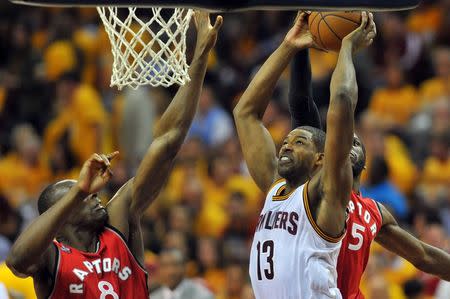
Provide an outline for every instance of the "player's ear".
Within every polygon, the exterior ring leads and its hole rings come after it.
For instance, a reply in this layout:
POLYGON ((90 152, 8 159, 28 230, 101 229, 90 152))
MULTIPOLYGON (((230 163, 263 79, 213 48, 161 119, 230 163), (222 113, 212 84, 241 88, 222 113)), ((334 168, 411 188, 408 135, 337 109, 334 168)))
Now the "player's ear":
POLYGON ((315 156, 315 161, 316 159, 315 164, 317 166, 322 166, 323 164, 324 157, 324 153, 316 153, 315 156))

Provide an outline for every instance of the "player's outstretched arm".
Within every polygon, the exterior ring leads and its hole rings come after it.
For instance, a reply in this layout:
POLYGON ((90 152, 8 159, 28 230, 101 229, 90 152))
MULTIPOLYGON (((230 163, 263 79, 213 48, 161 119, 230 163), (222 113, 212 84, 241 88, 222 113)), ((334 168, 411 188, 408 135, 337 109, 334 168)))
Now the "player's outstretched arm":
POLYGON ((156 126, 155 133, 155 139, 146 154, 138 169, 134 180, 133 191, 133 198, 131 209, 134 213, 140 214, 146 209, 153 199, 157 196, 168 177, 169 172, 173 165, 173 161, 183 143, 192 122, 196 112, 203 83, 207 67, 207 61, 209 53, 216 43, 218 33, 223 21, 222 17, 218 16, 213 27, 210 23, 209 13, 196 11, 194 17, 195 22, 197 29, 197 40, 195 52, 193 60, 189 69, 189 74, 191 78, 190 82, 180 88, 169 106, 162 116, 156 126))
POLYGON ((319 189, 322 196, 321 207, 317 216, 317 223, 323 231, 333 237, 340 236, 344 230, 345 218, 345 211, 350 195, 352 184, 352 174, 350 158, 354 132, 354 112, 357 101, 357 86, 355 70, 353 62, 353 54, 360 48, 365 47, 371 44, 376 33, 375 25, 372 15, 362 11, 362 25, 343 39, 336 68, 332 76, 330 90, 331 96, 327 119, 327 132, 324 155, 324 162, 321 174, 315 180, 317 187, 317 180, 320 180, 319 189))
POLYGON ((385 248, 402 257, 410 262, 416 267, 422 271, 438 276, 446 281, 450 281, 450 254, 440 249, 425 243, 416 238, 400 227, 393 216, 383 205, 380 204, 383 217, 383 224, 375 240, 385 248))
POLYGON ((246 162, 249 168, 250 173, 258 186, 263 191, 267 191, 275 180, 277 176, 276 169, 276 151, 274 143, 268 131, 263 125, 262 120, 265 111, 268 105, 277 82, 293 57, 299 50, 309 47, 313 44, 312 37, 308 30, 307 19, 308 15, 305 13, 299 13, 293 26, 281 44, 262 66, 253 79, 236 106, 233 112, 239 138, 246 162))
POLYGON ((116 152, 107 156, 96 154, 92 155, 90 159, 85 162, 81 170, 79 178, 77 182, 63 198, 58 201, 44 213, 34 220, 20 235, 13 245, 6 261, 7 266, 17 275, 23 277, 32 276, 39 271, 46 269, 52 274, 55 254, 56 250, 51 244, 58 231, 66 222, 71 214, 76 212, 78 207, 86 197, 90 194, 96 193, 104 187, 111 177, 111 173, 109 169, 109 161, 119 153, 116 152))
POLYGON ((110 224, 120 230, 127 239, 129 235, 129 226, 130 222, 138 223, 141 215, 157 196, 166 180, 173 165, 173 161, 181 146, 186 136, 196 111, 201 90, 207 67, 207 61, 209 53, 216 43, 218 33, 223 21, 221 16, 217 17, 214 26, 211 26, 208 12, 195 11, 194 19, 197 29, 197 39, 194 57, 189 69, 190 81, 180 88, 170 104, 156 125, 154 139, 142 161, 133 180, 124 185, 110 202, 107 207, 110 215, 110 224))
POLYGON ((321 129, 321 121, 319 112, 313 98, 312 83, 312 75, 309 54, 309 49, 303 49, 297 53, 294 57, 291 65, 289 91, 288 97, 289 109, 291 116, 291 120, 292 130, 300 126, 309 126, 321 129))

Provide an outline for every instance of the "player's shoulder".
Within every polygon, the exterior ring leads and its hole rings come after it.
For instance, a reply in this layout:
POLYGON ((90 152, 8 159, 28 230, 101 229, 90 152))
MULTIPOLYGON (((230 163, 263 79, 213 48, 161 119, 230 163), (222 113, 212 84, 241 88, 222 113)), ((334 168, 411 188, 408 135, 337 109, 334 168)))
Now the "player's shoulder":
POLYGON ((373 199, 368 197, 365 197, 359 192, 352 191, 351 194, 351 199, 357 202, 358 202, 369 205, 375 205, 379 204, 373 199))
POLYGON ((353 204, 358 204, 364 206, 370 213, 375 214, 380 217, 382 218, 383 213, 382 212, 382 205, 374 199, 373 199, 369 197, 365 197, 359 192, 352 191, 351 196, 351 201, 353 201, 353 204))

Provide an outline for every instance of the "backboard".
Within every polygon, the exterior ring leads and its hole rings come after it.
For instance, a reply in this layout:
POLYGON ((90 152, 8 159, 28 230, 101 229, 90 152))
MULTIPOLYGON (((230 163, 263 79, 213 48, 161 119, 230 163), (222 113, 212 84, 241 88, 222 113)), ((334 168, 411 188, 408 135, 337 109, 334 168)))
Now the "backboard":
POLYGON ((17 4, 45 6, 72 6, 76 7, 83 6, 109 6, 128 7, 132 6, 139 7, 166 7, 203 8, 208 10, 221 12, 232 11, 257 10, 267 9, 276 10, 306 9, 315 10, 358 10, 367 9, 373 11, 398 10, 410 9, 415 7, 419 4, 420 0, 9 0, 17 4))

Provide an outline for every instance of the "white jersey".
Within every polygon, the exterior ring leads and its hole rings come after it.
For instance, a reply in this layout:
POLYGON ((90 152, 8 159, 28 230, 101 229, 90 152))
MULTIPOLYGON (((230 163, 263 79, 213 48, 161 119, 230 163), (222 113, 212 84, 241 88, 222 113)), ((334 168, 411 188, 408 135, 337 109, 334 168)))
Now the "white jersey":
POLYGON ((299 187, 289 194, 282 195, 286 187, 285 179, 276 182, 269 191, 255 231, 251 252, 249 271, 256 299, 299 299, 342 298, 337 285, 337 261, 341 244, 341 238, 332 238, 324 234, 315 223, 310 212, 306 191, 306 184, 299 187))

